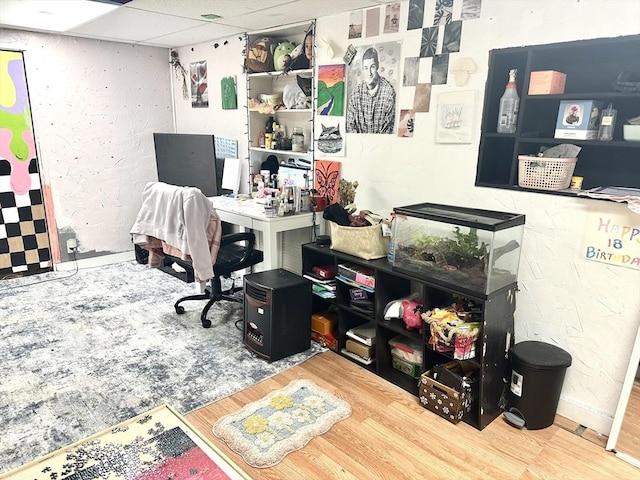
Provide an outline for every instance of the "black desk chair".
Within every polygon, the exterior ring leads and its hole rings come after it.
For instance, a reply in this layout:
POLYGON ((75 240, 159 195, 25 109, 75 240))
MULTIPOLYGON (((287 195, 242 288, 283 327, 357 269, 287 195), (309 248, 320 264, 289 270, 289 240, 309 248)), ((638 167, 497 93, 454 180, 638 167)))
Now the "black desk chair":
MULTIPOLYGON (((207 281, 207 285, 203 293, 187 296, 180 299, 174 305, 176 313, 181 314, 186 310, 179 304, 188 300, 208 300, 201 314, 201 323, 204 328, 209 328, 212 322, 207 319, 207 313, 214 303, 221 300, 243 302, 232 295, 243 288, 234 284, 228 290, 222 291, 221 277, 230 277, 233 272, 245 269, 263 261, 263 252, 255 248, 255 235, 249 232, 235 233, 220 236, 220 245, 216 255, 210 252, 220 224, 209 200, 199 189, 192 187, 183 187, 157 182, 149 182, 144 188, 142 205, 130 233, 135 244, 154 252, 153 266, 159 267, 158 261, 164 257, 164 265, 175 262, 187 271, 204 273, 199 277, 207 281), (171 247, 167 249, 173 253, 175 249, 185 254, 185 259, 164 253, 166 244, 171 247)), ((146 260, 151 260, 148 254, 146 260)))
MULTIPOLYGON (((205 289, 205 293, 186 296, 178 300, 174 306, 176 313, 181 314, 185 313, 185 308, 180 304, 185 301, 194 300, 208 300, 201 313, 201 322, 203 327, 208 329, 211 325, 211 321, 207 319, 208 312, 215 302, 222 300, 242 302, 242 299, 232 296, 237 292, 242 290, 242 286, 236 286, 234 281, 229 289, 222 290, 221 277, 230 278, 233 272, 245 269, 255 265, 263 261, 263 252, 255 248, 255 236, 253 232, 229 233, 221 237, 221 243, 213 269, 215 275, 205 289)), ((188 263, 176 257, 169 257, 184 268, 191 268, 188 263)))

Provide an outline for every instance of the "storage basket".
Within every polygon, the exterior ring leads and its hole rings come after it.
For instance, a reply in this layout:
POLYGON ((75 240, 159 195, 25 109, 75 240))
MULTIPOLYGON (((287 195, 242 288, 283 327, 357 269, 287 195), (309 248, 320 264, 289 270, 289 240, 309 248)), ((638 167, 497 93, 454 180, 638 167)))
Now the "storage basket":
POLYGON ((331 249, 337 250, 366 260, 381 258, 387 256, 389 237, 384 235, 381 223, 375 225, 359 227, 354 227, 342 226, 330 220, 329 222, 331 241, 331 249))
POLYGON ((559 190, 568 188, 574 171, 577 158, 553 158, 518 155, 519 165, 518 184, 520 187, 533 188, 547 190, 559 190))

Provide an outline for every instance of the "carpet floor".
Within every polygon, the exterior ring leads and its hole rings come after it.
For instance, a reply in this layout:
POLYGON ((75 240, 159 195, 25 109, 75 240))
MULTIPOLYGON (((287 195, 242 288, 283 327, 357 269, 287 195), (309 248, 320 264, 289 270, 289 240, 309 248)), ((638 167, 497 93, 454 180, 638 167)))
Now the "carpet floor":
POLYGON ((54 272, 0 281, 0 473, 15 467, 165 403, 169 404, 183 414, 234 393, 300 363, 323 349, 315 344, 307 351, 270 363, 254 356, 243 346, 241 332, 233 324, 243 316, 241 303, 220 302, 209 311, 212 328, 202 329, 199 317, 204 301, 185 302, 186 314, 176 315, 172 305, 179 297, 193 293, 194 287, 160 271, 131 261, 77 272, 54 272))

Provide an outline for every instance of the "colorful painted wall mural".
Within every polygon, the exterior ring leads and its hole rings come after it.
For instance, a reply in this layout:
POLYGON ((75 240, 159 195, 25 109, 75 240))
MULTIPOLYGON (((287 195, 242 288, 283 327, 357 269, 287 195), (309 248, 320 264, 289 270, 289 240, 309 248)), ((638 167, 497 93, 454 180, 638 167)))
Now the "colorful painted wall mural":
POLYGON ((12 169, 10 185, 13 191, 20 195, 27 193, 31 186, 28 170, 29 160, 35 157, 35 149, 25 75, 23 62, 21 53, 2 51, 0 55, 0 87, 0 156, 10 162, 12 169))
POLYGON ((50 246, 47 231, 44 205, 40 182, 23 56, 21 52, 7 51, 0 51, 0 279, 8 275, 23 272, 36 271, 49 268, 51 264, 50 246))

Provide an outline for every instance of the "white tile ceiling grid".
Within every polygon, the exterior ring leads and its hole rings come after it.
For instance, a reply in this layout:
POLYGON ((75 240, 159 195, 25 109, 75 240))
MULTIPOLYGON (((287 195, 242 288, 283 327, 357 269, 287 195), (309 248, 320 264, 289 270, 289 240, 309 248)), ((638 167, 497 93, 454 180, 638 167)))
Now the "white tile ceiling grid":
MULTIPOLYGON (((87 22, 71 28, 61 34, 120 42, 170 48, 196 44, 226 37, 239 33, 257 31, 310 20, 343 12, 379 6, 390 2, 383 0, 292 0, 288 1, 266 0, 133 0, 126 4, 87 22), (222 17, 212 21, 202 18, 203 14, 215 14, 222 17)), ((39 24, 33 26, 18 24, 30 18, 35 21, 44 3, 40 0, 1 0, 0 5, 0 27, 5 28, 14 28, 39 31, 50 31, 39 24)), ((63 15, 86 0, 48 0, 46 4, 47 15, 63 15)))

